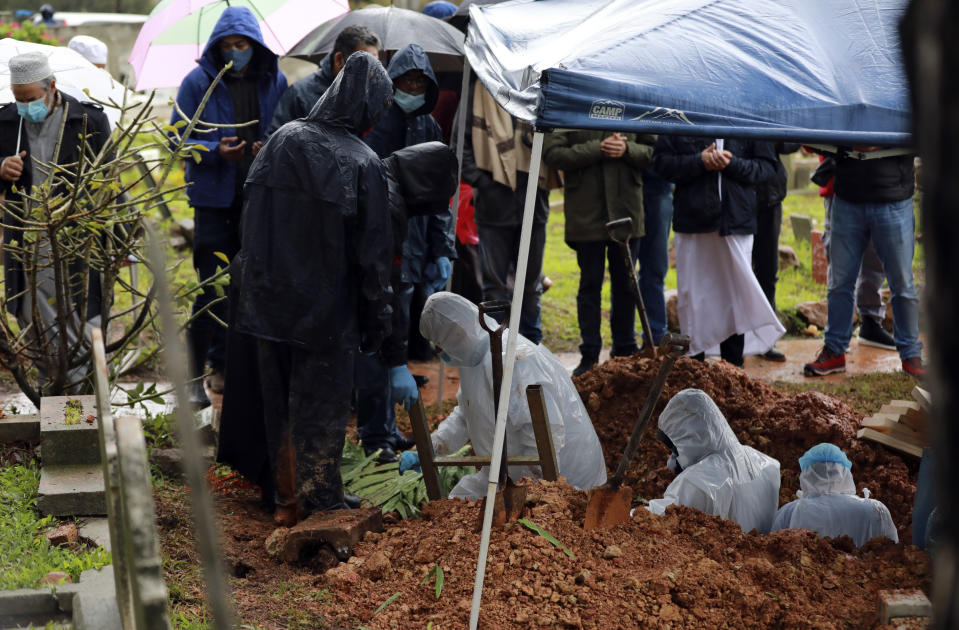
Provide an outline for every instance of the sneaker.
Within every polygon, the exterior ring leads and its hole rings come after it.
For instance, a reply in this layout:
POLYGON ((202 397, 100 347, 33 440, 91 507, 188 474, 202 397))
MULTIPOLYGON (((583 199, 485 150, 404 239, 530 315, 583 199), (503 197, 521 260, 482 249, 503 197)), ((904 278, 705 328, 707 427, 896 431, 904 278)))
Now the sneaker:
POLYGON ((910 357, 912 358, 902 360, 902 368, 904 372, 918 379, 925 377, 926 373, 925 368, 920 357, 910 357))
POLYGON ((879 321, 869 317, 863 317, 861 323, 858 336, 860 344, 894 351, 897 349, 893 337, 884 329, 879 321))
POLYGON ((785 354, 774 346, 761 355, 764 359, 775 362, 786 362, 787 358, 785 354))
POLYGON ((815 361, 804 366, 804 374, 807 376, 822 376, 834 373, 845 372, 845 353, 835 353, 824 345, 815 361))
POLYGON ((572 376, 576 377, 581 376, 598 364, 598 357, 587 356, 583 356, 580 362, 572 372, 572 376))

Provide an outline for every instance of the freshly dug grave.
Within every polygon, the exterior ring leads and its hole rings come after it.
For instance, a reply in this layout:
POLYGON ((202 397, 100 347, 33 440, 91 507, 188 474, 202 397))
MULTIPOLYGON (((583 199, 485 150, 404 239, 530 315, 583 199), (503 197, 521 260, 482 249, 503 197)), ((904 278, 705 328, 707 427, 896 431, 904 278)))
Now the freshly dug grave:
MULTIPOLYGON (((878 591, 886 588, 929 588, 928 556, 915 548, 876 539, 858 551, 848 538, 818 540, 812 532, 790 531, 770 535, 744 534, 736 524, 686 508, 671 508, 660 518, 640 508, 631 523, 606 531, 587 533, 582 528, 587 496, 562 482, 531 485, 529 519, 557 538, 573 555, 569 556, 536 533, 519 525, 492 533, 480 626, 486 628, 580 627, 615 628, 661 627, 686 628, 875 628, 878 591)), ((334 627, 407 628, 463 628, 468 620, 479 537, 474 527, 480 516, 479 504, 445 500, 429 504, 422 519, 390 525, 383 534, 370 534, 357 547, 355 557, 318 578, 316 588, 327 588, 332 597, 327 613, 334 627), (443 587, 437 598, 435 577, 429 577, 437 564, 443 569, 443 587), (395 594, 399 594, 377 614, 377 609, 395 594)))
MULTIPOLYGON (((855 439, 863 417, 842 401, 816 391, 789 395, 751 378, 743 371, 724 362, 708 363, 682 358, 674 365, 632 465, 627 481, 638 495, 648 499, 661 496, 674 475, 666 469, 667 450, 656 438, 656 420, 666 403, 680 390, 691 387, 703 390, 716 402, 740 441, 780 461, 782 476, 780 504, 793 500, 799 487, 799 457, 810 447, 821 442, 832 442, 844 450, 853 462, 853 473, 860 496, 864 487, 889 508, 902 540, 911 541, 911 518, 918 461, 874 443, 855 439)), ((574 381, 587 408, 603 447, 608 468, 615 471, 659 365, 658 361, 633 356, 607 361, 574 381)))

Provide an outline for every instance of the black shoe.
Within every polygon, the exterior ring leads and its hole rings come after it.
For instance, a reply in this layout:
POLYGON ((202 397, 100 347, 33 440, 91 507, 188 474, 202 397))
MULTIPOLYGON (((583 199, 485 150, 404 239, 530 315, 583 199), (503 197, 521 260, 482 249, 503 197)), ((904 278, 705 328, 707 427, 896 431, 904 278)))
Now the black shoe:
POLYGON ((583 375, 595 366, 598 362, 598 357, 588 356, 583 356, 579 364, 572 372, 572 376, 577 377, 583 375))
POLYGON ((430 380, 428 376, 423 375, 413 374, 413 378, 418 388, 424 387, 430 380))
POLYGON ((409 450, 415 447, 416 443, 414 438, 407 437, 401 434, 396 434, 393 439, 393 447, 394 451, 404 451, 409 450))
POLYGON ((779 350, 774 346, 767 351, 762 355, 761 355, 764 359, 775 362, 786 362, 787 358, 785 354, 779 350))
POLYGON ((376 447, 364 447, 365 455, 369 455, 380 449, 380 453, 376 460, 379 463, 388 463, 399 462, 396 453, 393 448, 387 445, 388 446, 376 447))
POLYGON ((349 509, 358 509, 362 507, 362 499, 358 496, 354 494, 350 493, 344 493, 344 502, 349 509))
POLYGON ((858 335, 860 344, 889 350, 897 350, 893 337, 884 329, 879 321, 870 317, 863 317, 861 321, 860 329, 858 335))
POLYGON ((620 357, 625 357, 634 355, 639 353, 639 348, 635 345, 625 348, 617 348, 615 347, 611 349, 610 356, 611 358, 620 357))
POLYGON ((205 392, 202 379, 191 382, 188 386, 188 402, 194 410, 198 411, 210 406, 211 403, 205 392))

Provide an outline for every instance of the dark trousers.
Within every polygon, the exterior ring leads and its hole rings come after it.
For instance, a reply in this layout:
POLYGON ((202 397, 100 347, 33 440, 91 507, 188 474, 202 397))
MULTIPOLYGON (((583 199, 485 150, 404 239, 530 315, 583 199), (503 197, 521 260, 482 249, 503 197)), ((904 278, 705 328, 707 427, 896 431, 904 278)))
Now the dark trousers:
MULTIPOLYGON (((583 357, 598 358, 602 345, 600 329, 602 305, 601 295, 607 260, 610 278, 610 321, 612 336, 612 356, 625 356, 636 352, 635 323, 636 305, 630 285, 632 281, 625 265, 620 245, 611 241, 567 243, 575 250, 580 271, 580 279, 577 297, 577 313, 582 342, 579 349, 583 357)), ((640 239, 632 239, 629 245, 634 262, 637 258, 640 246, 640 239)))
POLYGON ((478 245, 464 244, 457 239, 456 244, 457 258, 454 262, 453 272, 452 291, 477 304, 482 301, 482 272, 480 264, 478 245))
POLYGON ((408 319, 410 323, 407 340, 408 344, 408 358, 412 360, 428 361, 433 358, 432 345, 421 334, 419 328, 421 314, 429 295, 425 281, 410 286, 407 307, 408 313, 408 319))
POLYGON ((390 399, 390 388, 389 369, 376 353, 366 354, 357 352, 354 371, 355 377, 354 388, 358 436, 365 449, 393 447, 397 431, 394 406, 390 399))
MULTIPOLYGON (((240 226, 242 199, 238 199, 230 208, 194 207, 195 225, 193 263, 201 282, 214 275, 218 269, 228 266, 216 253, 222 253, 231 261, 240 249, 240 226)), ((216 369, 222 369, 225 361, 226 329, 204 311, 189 325, 188 336, 194 377, 203 374, 207 361, 216 369)), ((218 297, 213 287, 208 287, 194 299, 193 314, 199 313, 218 297)), ((227 322, 228 306, 225 299, 210 307, 210 311, 222 321, 227 322)))
MULTIPOLYGON (((722 359, 730 363, 739 367, 743 367, 744 363, 743 355, 745 335, 741 334, 735 334, 720 342, 720 355, 722 359)), ((701 361, 705 361, 705 351, 691 357, 701 361)))
MULTIPOLYGON (((491 226, 478 223, 480 258, 483 274, 483 300, 510 300, 512 296, 509 280, 510 275, 514 272, 519 250, 521 226, 491 226)), ((532 231, 519 330, 521 334, 534 343, 539 343, 542 338, 540 323, 540 303, 542 290, 539 278, 541 273, 545 246, 546 224, 533 221, 532 231)))
POLYGON ((782 203, 777 204, 760 209, 757 213, 757 228, 753 242, 752 257, 752 265, 754 273, 771 307, 776 311, 776 285, 778 280, 779 262, 779 240, 782 222, 782 203))
POLYGON ((323 355, 283 343, 258 339, 260 378, 265 414, 266 441, 274 477, 277 508, 293 508, 300 517, 319 511, 345 507, 340 465, 349 417, 349 393, 353 385, 354 351, 349 350, 323 355))

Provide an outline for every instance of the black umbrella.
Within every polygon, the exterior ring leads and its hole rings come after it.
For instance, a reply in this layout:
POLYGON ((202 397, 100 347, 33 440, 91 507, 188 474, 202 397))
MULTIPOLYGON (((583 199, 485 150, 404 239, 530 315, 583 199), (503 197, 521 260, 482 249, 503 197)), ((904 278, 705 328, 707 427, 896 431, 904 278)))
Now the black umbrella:
POLYGON ((325 23, 313 30, 288 52, 288 56, 318 63, 321 59, 332 52, 334 41, 343 28, 350 26, 365 26, 375 33, 380 40, 383 51, 389 54, 397 51, 412 43, 419 44, 427 54, 435 72, 462 72, 464 49, 464 34, 445 22, 418 12, 389 6, 391 7, 371 7, 349 12, 342 17, 325 23))
POLYGON ((444 19, 448 23, 465 33, 469 23, 469 8, 474 5, 481 6, 496 4, 505 0, 463 0, 454 14, 444 19))

